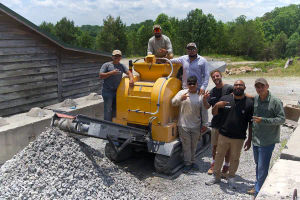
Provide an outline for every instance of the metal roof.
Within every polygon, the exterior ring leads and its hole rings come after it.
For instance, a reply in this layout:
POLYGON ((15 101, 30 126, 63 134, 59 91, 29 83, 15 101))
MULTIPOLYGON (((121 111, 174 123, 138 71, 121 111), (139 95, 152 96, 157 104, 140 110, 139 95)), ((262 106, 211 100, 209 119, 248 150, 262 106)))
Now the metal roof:
POLYGON ((43 37, 47 38, 47 39, 64 49, 78 52, 90 54, 103 56, 107 57, 111 57, 111 53, 89 49, 79 47, 75 47, 71 45, 65 43, 59 40, 53 35, 49 33, 44 31, 36 25, 7 7, 1 3, 0 4, 0 11, 1 11, 6 14, 10 17, 29 28, 37 33, 43 37))

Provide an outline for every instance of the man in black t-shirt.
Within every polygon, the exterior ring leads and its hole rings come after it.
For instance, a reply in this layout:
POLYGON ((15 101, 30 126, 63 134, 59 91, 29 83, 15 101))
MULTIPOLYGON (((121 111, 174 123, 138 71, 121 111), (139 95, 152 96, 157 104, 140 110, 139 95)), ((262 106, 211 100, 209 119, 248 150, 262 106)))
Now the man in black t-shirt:
MULTIPOLYGON (((208 91, 204 94, 203 99, 204 106, 208 109, 212 106, 213 107, 219 100, 222 96, 230 94, 233 92, 233 86, 228 84, 224 84, 222 80, 222 75, 220 71, 218 70, 213 70, 210 74, 211 78, 215 84, 215 87, 208 92, 208 91)), ((218 132, 220 121, 219 115, 214 115, 211 121, 212 132, 211 130, 211 134, 212 156, 212 161, 210 169, 208 170, 208 174, 213 174, 213 170, 214 166, 216 152, 218 139, 219 131, 218 132)), ((225 156, 225 163, 222 170, 222 174, 224 175, 227 173, 229 166, 229 154, 230 150, 229 148, 225 156)))
POLYGON ((240 155, 243 144, 246 137, 246 132, 249 125, 248 138, 244 146, 244 150, 247 151, 251 147, 252 129, 252 124, 251 120, 253 115, 253 99, 245 96, 244 92, 245 88, 245 83, 241 80, 239 80, 234 83, 233 94, 231 94, 221 97, 219 102, 213 107, 212 112, 214 116, 219 114, 221 119, 219 131, 219 136, 215 161, 214 170, 214 177, 209 181, 204 183, 207 185, 212 185, 216 183, 220 182, 221 176, 221 170, 222 164, 224 160, 225 155, 228 149, 230 149, 230 162, 228 179, 228 183, 233 187, 235 182, 235 174, 238 168, 240 155))

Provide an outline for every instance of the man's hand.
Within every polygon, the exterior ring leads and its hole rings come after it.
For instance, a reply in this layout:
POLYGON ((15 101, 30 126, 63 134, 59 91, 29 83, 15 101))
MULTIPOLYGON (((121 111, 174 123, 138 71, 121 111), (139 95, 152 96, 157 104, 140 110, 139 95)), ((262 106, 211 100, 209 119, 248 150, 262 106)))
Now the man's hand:
POLYGON ((216 104, 218 108, 223 108, 230 102, 225 101, 221 101, 217 103, 216 104))
POLYGON ((251 145, 251 139, 247 139, 247 140, 244 145, 244 151, 246 151, 250 149, 251 145))
POLYGON ((263 120, 262 119, 261 117, 253 116, 252 119, 253 117, 253 122, 259 123, 263 120))
POLYGON ((207 100, 210 96, 210 95, 209 91, 206 91, 203 96, 203 100, 207 101, 207 100))
POLYGON ((162 48, 160 48, 159 51, 159 53, 163 54, 167 54, 167 50, 162 48))
POLYGON ((115 69, 110 72, 112 76, 113 75, 120 73, 120 70, 116 69, 115 69))
POLYGON ((132 87, 134 86, 134 81, 135 80, 131 79, 129 81, 129 86, 132 87))
POLYGON ((204 89, 200 89, 199 91, 199 95, 204 95, 205 94, 205 90, 204 89))
POLYGON ((181 96, 181 101, 183 101, 187 99, 189 97, 188 92, 184 94, 181 96))
POLYGON ((207 127, 206 126, 202 126, 200 132, 200 133, 204 133, 207 129, 207 127))

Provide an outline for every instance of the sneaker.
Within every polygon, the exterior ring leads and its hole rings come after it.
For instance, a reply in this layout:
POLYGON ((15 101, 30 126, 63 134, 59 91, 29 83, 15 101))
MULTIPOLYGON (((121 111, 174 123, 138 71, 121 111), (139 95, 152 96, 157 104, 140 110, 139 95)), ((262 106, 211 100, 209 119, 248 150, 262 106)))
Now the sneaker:
POLYGON ((192 166, 192 170, 197 171, 199 171, 199 166, 197 164, 193 163, 192 166))
POLYGON ((251 189, 247 191, 247 194, 251 195, 255 195, 255 188, 254 187, 252 188, 251 189))
POLYGON ((211 178, 212 179, 206 182, 204 183, 209 186, 220 182, 220 179, 217 179, 216 176, 214 176, 211 178))
POLYGON ((183 169, 183 173, 187 173, 188 172, 192 169, 192 165, 185 165, 183 169))
POLYGON ((210 168, 207 173, 210 175, 214 174, 213 173, 214 163, 212 163, 210 168))
POLYGON ((238 188, 236 186, 236 181, 234 177, 230 178, 228 178, 228 182, 227 180, 229 187, 230 185, 230 188, 234 189, 238 188))
POLYGON ((229 168, 229 166, 224 165, 222 169, 221 174, 222 178, 226 178, 227 173, 229 168))

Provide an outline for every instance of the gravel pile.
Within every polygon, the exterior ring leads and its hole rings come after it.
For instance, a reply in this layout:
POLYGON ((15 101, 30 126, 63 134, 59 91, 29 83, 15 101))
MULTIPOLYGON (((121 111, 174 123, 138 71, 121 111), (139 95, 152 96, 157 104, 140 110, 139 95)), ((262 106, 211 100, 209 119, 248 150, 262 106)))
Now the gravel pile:
POLYGON ((0 199, 96 199, 153 199, 154 191, 149 192, 146 188, 145 184, 132 175, 120 169, 106 158, 103 154, 78 140, 68 136, 63 132, 56 129, 48 129, 38 137, 35 141, 31 143, 22 151, 4 164, 0 170, 0 199))

